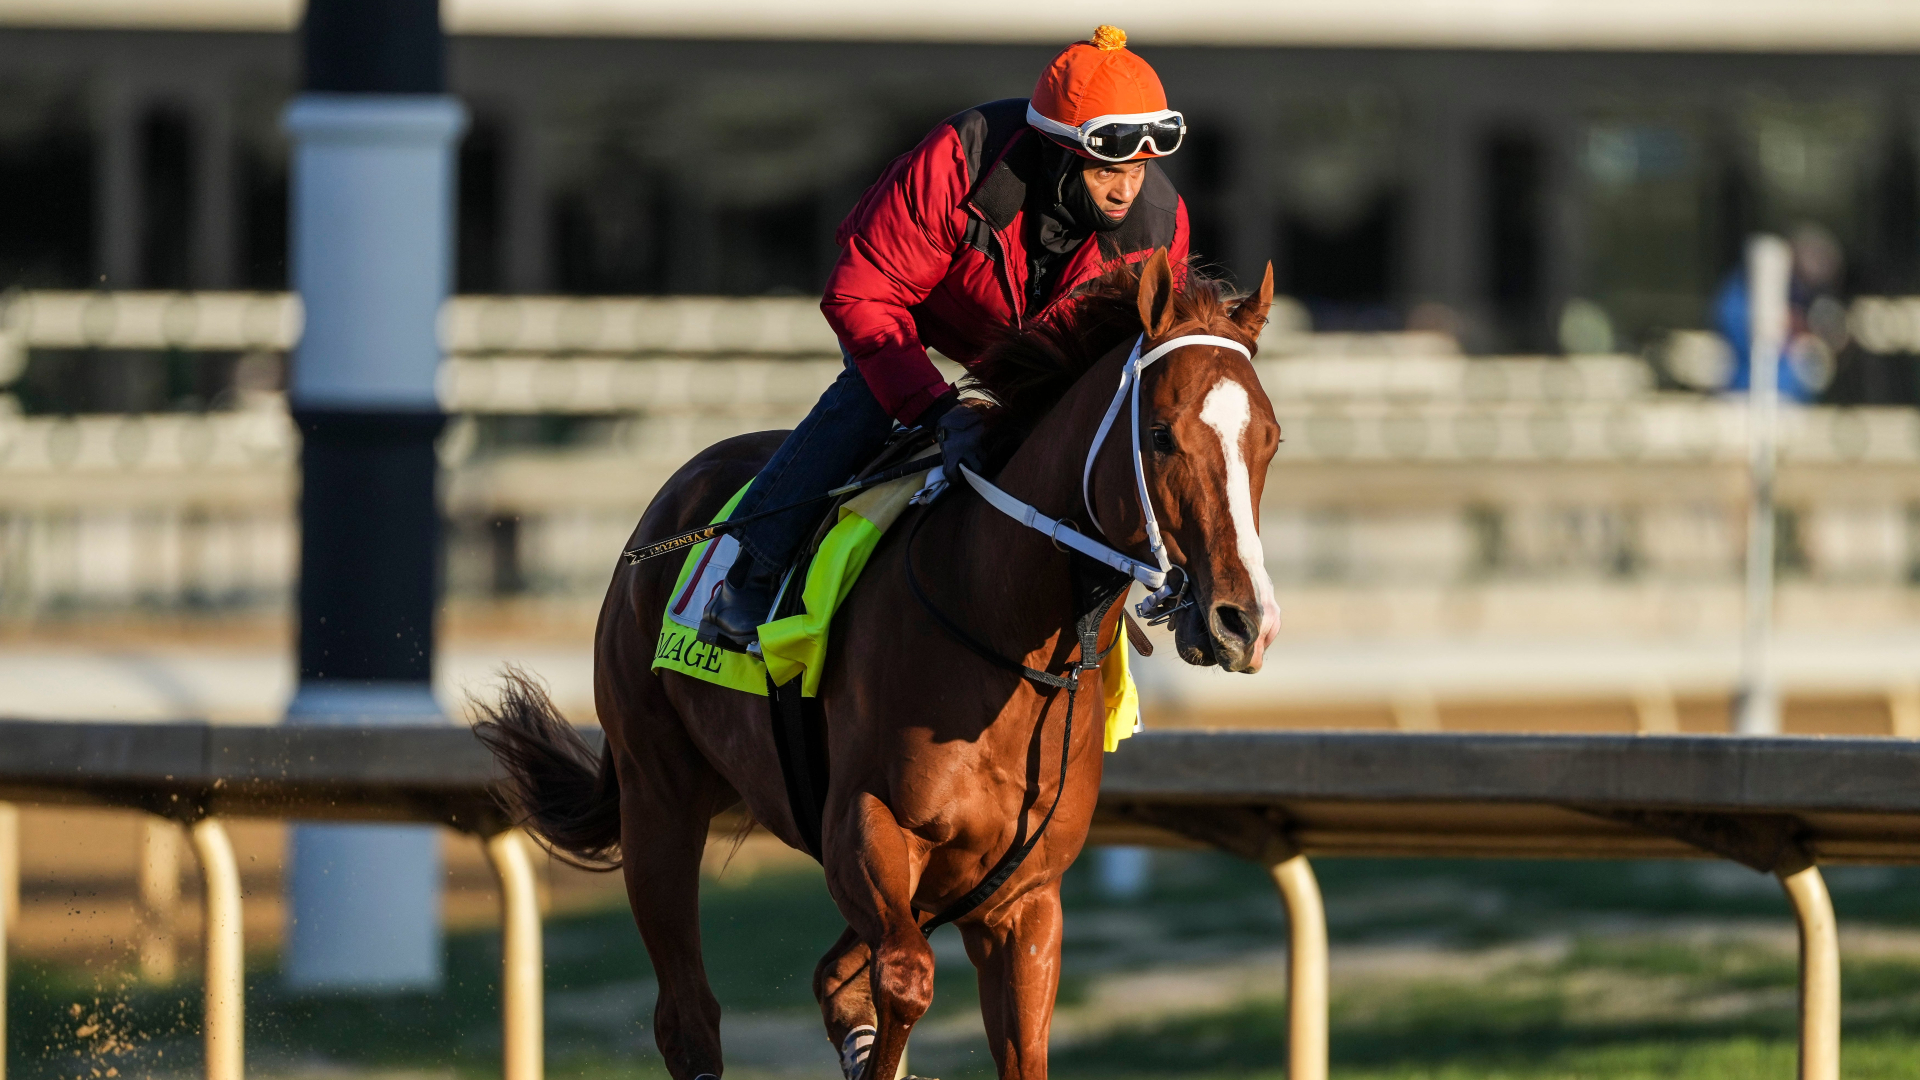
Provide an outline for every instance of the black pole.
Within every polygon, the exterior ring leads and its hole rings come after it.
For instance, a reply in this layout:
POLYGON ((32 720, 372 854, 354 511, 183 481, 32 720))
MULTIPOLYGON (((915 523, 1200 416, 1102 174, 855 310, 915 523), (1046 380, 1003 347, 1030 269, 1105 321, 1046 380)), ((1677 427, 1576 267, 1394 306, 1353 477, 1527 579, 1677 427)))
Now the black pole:
MULTIPOLYGON (((431 691, 440 543, 434 440, 444 422, 434 392, 439 353, 435 327, 451 276, 455 140, 464 127, 464 110, 445 91, 445 48, 436 0, 310 0, 302 25, 305 84, 283 120, 293 142, 291 217, 292 275, 304 305, 305 323, 289 382, 289 402, 302 436, 301 550, 298 632, 299 686, 286 718, 294 724, 446 723, 431 691)), ((285 973, 295 987, 390 989, 438 984, 440 971, 438 836, 423 827, 303 825, 295 831, 289 889, 292 915, 285 973)))
POLYGON ((296 408, 295 415, 303 441, 302 473, 299 674, 302 684, 327 682, 431 684, 438 593, 440 524, 435 498, 437 464, 433 441, 442 425, 442 415, 427 410, 382 412, 296 408))
MULTIPOLYGON (((299 673, 302 683, 324 680, 430 682, 439 579, 440 524, 434 497, 436 464, 432 447, 443 420, 436 406, 414 400, 378 401, 368 394, 348 408, 327 400, 340 394, 299 395, 297 386, 293 410, 303 438, 302 555, 299 596, 299 673)), ((444 90, 444 42, 437 0, 310 0, 303 23, 304 90, 321 94, 441 94, 444 90)), ((299 365, 327 364, 337 358, 301 353, 299 365)))
POLYGON ((435 94, 445 92, 445 47, 437 0, 310 0, 302 25, 303 89, 309 92, 334 93, 435 94))

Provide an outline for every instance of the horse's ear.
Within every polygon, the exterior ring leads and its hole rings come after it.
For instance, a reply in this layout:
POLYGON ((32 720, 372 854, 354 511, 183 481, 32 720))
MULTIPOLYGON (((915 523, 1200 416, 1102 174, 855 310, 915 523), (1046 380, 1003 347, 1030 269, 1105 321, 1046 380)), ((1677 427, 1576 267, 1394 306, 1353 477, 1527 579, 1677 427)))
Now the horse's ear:
POLYGON ((1273 294, 1273 273, 1271 261, 1266 267, 1262 281, 1257 290, 1242 299, 1234 308, 1230 318, 1256 341, 1268 320, 1273 294))
POLYGON ((1141 271, 1139 279, 1138 306, 1143 326, 1148 336, 1156 338, 1164 335, 1171 327, 1174 320, 1173 283, 1171 267, 1167 250, 1162 248, 1154 252, 1141 271))

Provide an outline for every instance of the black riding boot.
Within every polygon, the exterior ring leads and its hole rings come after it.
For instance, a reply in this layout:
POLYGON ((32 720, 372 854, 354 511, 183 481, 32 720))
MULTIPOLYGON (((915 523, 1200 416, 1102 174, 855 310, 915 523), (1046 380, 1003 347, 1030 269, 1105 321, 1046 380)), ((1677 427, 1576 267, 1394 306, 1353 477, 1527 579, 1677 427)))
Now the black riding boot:
POLYGON ((764 569, 756 559, 742 550, 704 610, 698 632, 698 640, 733 652, 746 652, 749 645, 757 641, 757 628, 769 617, 779 582, 779 573, 764 569))
MULTIPOLYGON (((849 358, 840 375, 762 468, 733 510, 738 518, 797 503, 844 483, 884 447, 893 424, 849 358)), ((815 502, 746 525, 735 535, 743 549, 705 609, 698 634, 700 641, 739 652, 757 640, 756 628, 769 615, 781 574, 819 522, 827 507, 815 502)))

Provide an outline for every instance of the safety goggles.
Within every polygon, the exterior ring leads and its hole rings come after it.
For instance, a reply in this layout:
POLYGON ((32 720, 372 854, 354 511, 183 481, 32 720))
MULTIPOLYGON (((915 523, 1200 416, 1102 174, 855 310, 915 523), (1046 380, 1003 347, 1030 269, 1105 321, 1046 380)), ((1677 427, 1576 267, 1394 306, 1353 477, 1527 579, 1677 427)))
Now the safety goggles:
POLYGON ((1170 155, 1180 147, 1187 130, 1183 114, 1171 109, 1151 113, 1106 115, 1093 118, 1075 128, 1043 116, 1030 102, 1027 112, 1028 124, 1070 146, 1077 146, 1088 155, 1102 161, 1118 163, 1131 160, 1146 150, 1156 156, 1170 155))

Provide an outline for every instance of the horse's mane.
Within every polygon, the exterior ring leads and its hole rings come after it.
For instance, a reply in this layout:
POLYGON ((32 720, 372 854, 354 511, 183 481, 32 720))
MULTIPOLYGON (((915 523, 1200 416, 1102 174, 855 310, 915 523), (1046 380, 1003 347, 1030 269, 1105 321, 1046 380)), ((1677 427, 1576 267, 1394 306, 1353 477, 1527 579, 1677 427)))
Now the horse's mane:
MULTIPOLYGON (((1142 328, 1137 302, 1140 268, 1123 264, 1094 281, 1067 305, 1063 315, 1008 332, 975 363, 960 385, 983 395, 993 404, 993 424, 1002 437, 1023 438, 1044 413, 1054 405, 1078 379, 1116 347, 1138 335, 1142 328)), ((1254 341, 1230 318, 1233 298, 1223 282, 1186 268, 1183 286, 1173 293, 1174 333, 1207 333, 1230 337, 1252 346, 1254 341)))

